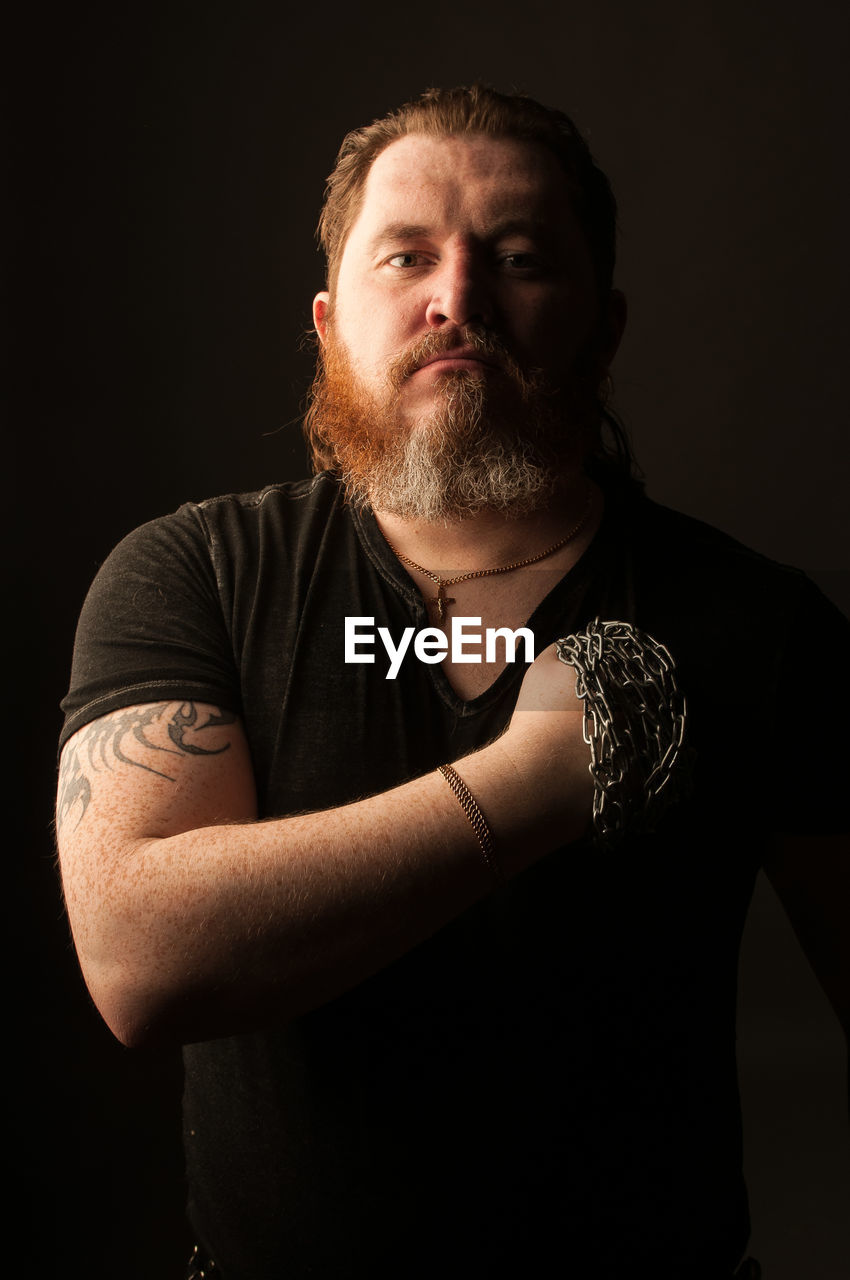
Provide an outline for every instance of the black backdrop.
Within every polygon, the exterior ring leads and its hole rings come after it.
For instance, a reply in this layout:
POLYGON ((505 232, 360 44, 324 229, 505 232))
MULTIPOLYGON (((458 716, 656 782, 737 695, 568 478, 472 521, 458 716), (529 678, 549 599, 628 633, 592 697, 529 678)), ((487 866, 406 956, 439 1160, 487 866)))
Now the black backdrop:
MULTIPOLYGON (((631 322, 616 369, 618 399, 654 496, 720 525, 760 550, 808 569, 846 610, 850 602, 846 507, 848 453, 844 385, 847 322, 846 5, 830 0, 798 6, 669 0, 465 5, 435 1, 414 11, 379 3, 340 11, 216 3, 30 8, 9 39, 12 342, 7 551, 14 587, 8 623, 11 753, 25 768, 10 790, 14 859, 24 878, 11 896, 15 949, 7 991, 22 1004, 22 1154, 14 1166, 25 1206, 15 1230, 35 1258, 90 1275, 179 1277, 181 1184, 175 1133, 180 1070, 171 1055, 130 1054, 115 1045, 90 1008, 69 949, 52 863, 51 807, 56 736, 77 611, 94 569, 124 531, 184 501, 305 473, 297 419, 312 360, 302 341, 322 267, 312 239, 324 179, 342 135, 429 84, 482 80, 526 90, 576 116, 621 200, 621 285, 630 297, 631 322)), ((843 1275, 848 1248, 842 1203, 850 1178, 841 1135, 841 1046, 821 999, 797 960, 770 896, 761 889, 747 940, 741 1045, 756 1242, 772 1280, 843 1275)), ((801 635, 801 689, 824 676, 801 635)), ((757 749, 758 726, 747 726, 747 749, 757 749)))

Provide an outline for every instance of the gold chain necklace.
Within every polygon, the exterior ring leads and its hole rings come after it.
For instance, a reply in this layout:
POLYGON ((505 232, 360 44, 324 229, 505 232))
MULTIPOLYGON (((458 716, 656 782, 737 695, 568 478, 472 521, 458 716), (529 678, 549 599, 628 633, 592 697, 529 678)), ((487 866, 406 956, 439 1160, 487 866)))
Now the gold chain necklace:
POLYGON ((404 565, 423 574, 437 585, 437 596, 426 600, 426 604, 436 612, 437 620, 442 623, 448 605, 455 603, 455 599, 445 595, 445 588, 469 580, 507 573, 539 562, 552 555, 570 542, 580 533, 587 521, 592 507, 593 493, 590 489, 584 511, 578 523, 560 540, 534 556, 502 566, 467 572, 446 578, 425 568, 399 552, 391 543, 387 543, 396 556, 404 565))

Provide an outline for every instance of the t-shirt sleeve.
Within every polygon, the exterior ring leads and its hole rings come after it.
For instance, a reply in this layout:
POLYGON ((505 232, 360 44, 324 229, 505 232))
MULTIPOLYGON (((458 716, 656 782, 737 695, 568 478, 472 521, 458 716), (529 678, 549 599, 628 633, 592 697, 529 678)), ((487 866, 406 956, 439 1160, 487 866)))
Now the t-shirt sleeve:
POLYGON ((183 508, 180 512, 142 526, 124 539, 103 564, 86 597, 76 633, 69 692, 61 704, 65 717, 59 746, 86 723, 120 708, 137 703, 178 699, 208 701, 238 714, 241 710, 238 678, 230 636, 205 527, 195 508, 183 508))
MULTIPOLYGON (((799 574, 798 593, 789 617, 777 673, 774 723, 763 727, 768 738, 761 745, 771 759, 774 831, 789 834, 832 834, 850 831, 850 812, 846 799, 850 765, 850 680, 847 673, 850 656, 850 622, 810 580, 799 574)), ((746 732, 745 750, 754 751, 760 749, 754 725, 746 732)))

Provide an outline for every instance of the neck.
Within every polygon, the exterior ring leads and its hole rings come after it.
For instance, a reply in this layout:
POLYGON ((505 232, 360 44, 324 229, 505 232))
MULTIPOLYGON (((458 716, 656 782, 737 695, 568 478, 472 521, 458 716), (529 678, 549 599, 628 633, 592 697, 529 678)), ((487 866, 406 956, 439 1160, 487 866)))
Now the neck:
POLYGON ((578 555, 586 547, 599 525, 604 505, 602 493, 594 482, 582 476, 566 480, 558 487, 549 503, 528 515, 510 516, 493 510, 483 510, 457 520, 434 523, 404 518, 376 508, 374 514, 382 534, 397 552, 436 572, 456 572, 497 567, 538 553, 559 541, 585 516, 584 524, 574 543, 578 555))

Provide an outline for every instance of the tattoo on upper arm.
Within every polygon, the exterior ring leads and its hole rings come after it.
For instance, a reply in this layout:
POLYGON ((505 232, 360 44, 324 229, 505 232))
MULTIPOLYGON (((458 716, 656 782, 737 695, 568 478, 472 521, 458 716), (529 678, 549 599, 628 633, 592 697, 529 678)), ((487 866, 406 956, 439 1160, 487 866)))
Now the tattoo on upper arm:
POLYGON ((63 753, 59 776, 57 807, 57 826, 61 827, 72 809, 78 808, 77 826, 91 801, 91 774, 102 768, 109 770, 117 763, 130 765, 173 782, 176 778, 168 771, 168 756, 198 756, 219 755, 230 748, 230 741, 217 748, 206 747, 187 737, 190 732, 194 735, 206 729, 235 723, 236 717, 230 712, 210 708, 204 719, 195 702, 168 702, 129 708, 106 716, 93 722, 78 733, 63 753), (150 740, 147 730, 162 722, 172 746, 162 746, 150 740))

